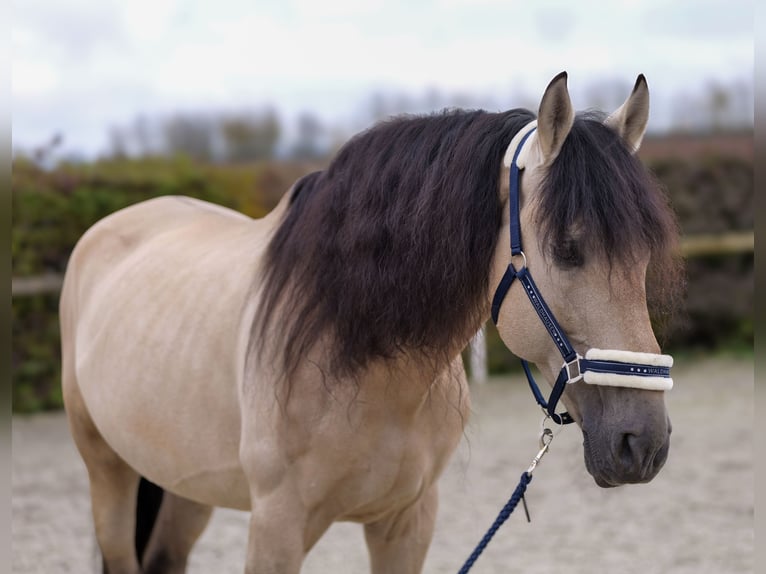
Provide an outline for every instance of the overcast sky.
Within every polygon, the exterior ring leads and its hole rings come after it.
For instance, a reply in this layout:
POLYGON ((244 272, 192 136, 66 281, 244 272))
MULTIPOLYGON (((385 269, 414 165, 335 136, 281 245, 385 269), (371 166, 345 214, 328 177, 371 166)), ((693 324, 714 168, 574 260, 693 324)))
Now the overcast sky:
POLYGON ((589 84, 614 79, 630 87, 638 73, 646 73, 652 94, 654 128, 670 123, 679 94, 696 94, 711 84, 753 83, 753 0, 525 0, 167 0, 15 0, 13 10, 12 114, 14 146, 31 147, 47 141, 54 132, 63 133, 67 150, 91 154, 106 150, 109 126, 128 124, 137 114, 157 115, 177 110, 240 109, 272 104, 286 119, 308 109, 329 122, 351 123, 362 111, 373 91, 421 95, 431 88, 446 93, 497 95, 504 106, 533 105, 528 101, 510 102, 512 94, 533 94, 536 102, 552 76, 567 69, 575 107, 580 109, 589 84))

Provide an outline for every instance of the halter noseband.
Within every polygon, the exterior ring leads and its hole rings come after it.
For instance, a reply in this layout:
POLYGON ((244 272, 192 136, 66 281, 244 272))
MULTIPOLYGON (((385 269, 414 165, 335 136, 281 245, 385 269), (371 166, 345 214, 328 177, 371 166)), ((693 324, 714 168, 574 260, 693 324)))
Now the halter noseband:
POLYGON ((527 268, 526 256, 522 252, 519 201, 521 172, 525 163, 519 161, 522 148, 536 128, 537 122, 533 121, 521 129, 513 139, 506 153, 505 164, 510 166, 510 191, 509 198, 511 258, 522 256, 522 265, 517 271, 511 260, 495 292, 492 303, 492 320, 497 324, 502 303, 514 280, 518 279, 542 322, 564 359, 564 363, 555 382, 549 400, 545 400, 532 375, 527 361, 521 358, 521 363, 536 400, 556 424, 568 424, 575 421, 568 413, 556 413, 555 408, 567 385, 581 380, 589 384, 613 386, 662 391, 672 389, 673 383, 670 372, 674 359, 668 355, 615 350, 588 349, 584 358, 576 352, 541 295, 527 268))

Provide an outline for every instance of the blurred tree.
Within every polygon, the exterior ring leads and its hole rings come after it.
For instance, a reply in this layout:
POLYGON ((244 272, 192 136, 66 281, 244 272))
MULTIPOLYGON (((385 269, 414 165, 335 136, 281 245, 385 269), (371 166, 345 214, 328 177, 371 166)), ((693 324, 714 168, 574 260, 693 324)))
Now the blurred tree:
POLYGON ((141 157, 145 157, 151 155, 155 152, 157 147, 154 140, 153 133, 157 131, 157 125, 152 126, 152 122, 144 115, 140 114, 134 120, 131 130, 136 154, 141 157))
POLYGON ((431 111, 436 111, 444 107, 442 103, 444 99, 442 95, 438 89, 433 86, 427 88, 423 98, 425 107, 431 111))
POLYGON ((128 157, 129 143, 129 135, 125 129, 118 126, 116 126, 109 129, 108 137, 109 139, 109 156, 118 159, 124 159, 128 157))
POLYGON ((603 111, 608 114, 616 110, 625 100, 631 92, 632 86, 621 79, 609 78, 603 79, 595 80, 586 87, 585 92, 585 99, 586 107, 603 111))
POLYGON ((682 130, 700 132, 718 132, 731 130, 752 129, 754 116, 753 109, 752 86, 749 82, 740 80, 729 83, 723 83, 713 82, 695 92, 683 92, 676 94, 673 100, 673 129, 682 130))
POLYGON ((270 108, 258 114, 234 114, 223 117, 220 122, 220 128, 224 146, 224 158, 231 162, 243 162, 256 160, 269 159, 273 157, 282 131, 279 119, 275 111, 270 108))
POLYGON ((346 129, 341 127, 336 127, 331 129, 328 138, 328 157, 338 152, 348 140, 350 135, 346 129))
POLYGON ((166 151, 172 154, 184 155, 199 161, 209 161, 213 159, 213 151, 215 132, 215 126, 212 121, 198 114, 193 115, 179 113, 165 120, 162 129, 166 151))
POLYGON ((108 134, 109 146, 109 155, 115 158, 138 157, 146 157, 163 150, 156 143, 156 134, 164 127, 157 121, 152 122, 145 115, 137 115, 130 125, 110 127, 108 134))
POLYGON ((732 123, 728 118, 731 99, 729 92, 725 87, 719 84, 712 84, 709 90, 708 101, 710 115, 711 129, 716 132, 720 131, 732 123))
POLYGON ((60 133, 55 133, 47 142, 34 148, 32 151, 32 160, 39 166, 49 169, 53 168, 56 163, 56 155, 61 148, 64 141, 64 136, 60 133))
POLYGON ((298 118, 297 125, 297 141, 290 154, 296 159, 315 159, 324 156, 321 142, 324 132, 324 127, 316 116, 309 112, 302 112, 298 118))
POLYGON ((386 95, 380 91, 375 91, 370 95, 368 107, 371 123, 377 122, 387 117, 390 113, 386 95))
POLYGON ((733 82, 729 87, 731 122, 735 129, 752 128, 754 123, 754 103, 753 82, 748 79, 740 79, 733 82))

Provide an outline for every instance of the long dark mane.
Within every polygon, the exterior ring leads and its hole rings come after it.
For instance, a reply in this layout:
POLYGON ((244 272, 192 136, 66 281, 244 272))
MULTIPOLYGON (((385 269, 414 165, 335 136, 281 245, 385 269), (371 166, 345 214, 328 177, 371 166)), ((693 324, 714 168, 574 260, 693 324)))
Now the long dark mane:
POLYGON ((277 339, 269 342, 282 352, 281 370, 288 379, 320 337, 331 341, 323 367, 334 376, 353 376, 373 360, 392 358, 403 352, 418 353, 438 364, 449 359, 457 344, 464 344, 485 318, 488 293, 488 274, 502 221, 498 184, 503 153, 518 130, 535 117, 527 109, 505 112, 451 111, 429 116, 397 118, 377 125, 351 139, 339 152, 326 171, 312 174, 296 185, 287 214, 269 244, 265 258, 263 291, 254 326, 254 339, 261 345, 268 333, 277 339), (281 305, 280 324, 271 329, 281 305))
POLYGON ((647 278, 647 286, 650 310, 657 322, 672 311, 682 287, 682 271, 678 245, 678 225, 664 190, 618 134, 604 124, 604 115, 598 112, 586 112, 578 115, 558 155, 548 170, 539 191, 539 201, 536 211, 540 242, 555 263, 563 267, 583 265, 585 257, 600 257, 611 266, 615 261, 627 263, 647 254, 651 255, 647 278))

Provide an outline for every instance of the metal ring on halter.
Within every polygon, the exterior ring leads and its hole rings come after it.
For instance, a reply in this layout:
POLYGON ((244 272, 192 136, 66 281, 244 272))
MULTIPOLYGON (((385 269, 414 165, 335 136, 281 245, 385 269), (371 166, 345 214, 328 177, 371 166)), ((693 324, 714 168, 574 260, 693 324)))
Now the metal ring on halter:
POLYGON ((511 256, 511 262, 513 262, 513 258, 519 255, 523 258, 523 263, 522 267, 517 269, 517 271, 521 269, 523 269, 527 267, 527 260, 525 255, 523 251, 519 251, 519 253, 511 256))
POLYGON ((550 432, 549 437, 550 435, 549 444, 563 429, 565 425, 557 425, 554 427, 550 426, 546 426, 546 421, 550 419, 553 420, 551 416, 543 409, 544 417, 540 423, 541 433, 541 441, 543 435, 547 435, 546 430, 550 432))

